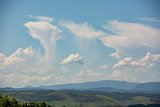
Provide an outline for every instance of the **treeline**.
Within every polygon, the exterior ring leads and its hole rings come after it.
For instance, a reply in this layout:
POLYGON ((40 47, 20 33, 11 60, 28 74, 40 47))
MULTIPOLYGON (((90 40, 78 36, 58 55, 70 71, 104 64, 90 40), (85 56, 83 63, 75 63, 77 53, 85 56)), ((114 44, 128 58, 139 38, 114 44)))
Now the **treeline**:
POLYGON ((130 105, 127 107, 160 107, 160 104, 149 104, 145 105, 141 104, 138 104, 134 105, 130 105))
POLYGON ((82 103, 93 103, 103 101, 103 99, 99 97, 98 97, 95 95, 85 94, 81 93, 83 94, 79 93, 73 93, 75 92, 71 93, 73 92, 69 92, 67 95, 73 99, 74 101, 82 103))
POLYGON ((7 95, 3 96, 0 95, 0 107, 52 107, 44 102, 27 102, 29 103, 25 102, 26 103, 19 102, 14 98, 10 99, 7 95))

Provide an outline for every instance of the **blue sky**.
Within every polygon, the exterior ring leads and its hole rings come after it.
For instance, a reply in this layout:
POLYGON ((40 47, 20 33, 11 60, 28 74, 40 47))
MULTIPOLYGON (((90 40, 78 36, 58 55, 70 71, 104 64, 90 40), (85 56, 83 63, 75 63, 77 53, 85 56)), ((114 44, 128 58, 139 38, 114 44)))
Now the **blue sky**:
POLYGON ((45 85, 66 83, 70 83, 92 81, 108 79, 119 80, 123 80, 137 82, 159 81, 160 71, 159 72, 160 60, 160 13, 158 12, 160 5, 160 0, 124 0, 120 1, 112 0, 80 0, 37 0, 2 0, 0 3, 0 30, 1 28, 0 37, 0 85, 3 87, 7 86, 18 87, 29 85, 37 86, 40 85, 45 85))

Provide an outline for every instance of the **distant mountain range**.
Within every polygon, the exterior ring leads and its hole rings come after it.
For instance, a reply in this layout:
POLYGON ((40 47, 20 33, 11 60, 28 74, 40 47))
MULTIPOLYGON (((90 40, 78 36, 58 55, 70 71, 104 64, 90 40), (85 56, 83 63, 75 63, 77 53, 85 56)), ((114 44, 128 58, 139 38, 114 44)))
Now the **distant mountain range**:
POLYGON ((133 88, 133 90, 140 91, 160 91, 160 82, 150 82, 146 83, 142 83, 137 85, 133 88))
POLYGON ((54 85, 46 86, 42 86, 36 87, 28 86, 21 88, 12 88, 10 87, 0 88, 0 91, 25 91, 32 90, 30 91, 35 90, 84 90, 99 91, 116 92, 124 92, 128 91, 149 92, 147 91, 154 92, 160 92, 160 82, 152 82, 144 83, 128 82, 124 81, 108 80, 105 80, 101 81, 96 81, 92 82, 78 83, 64 84, 54 85))

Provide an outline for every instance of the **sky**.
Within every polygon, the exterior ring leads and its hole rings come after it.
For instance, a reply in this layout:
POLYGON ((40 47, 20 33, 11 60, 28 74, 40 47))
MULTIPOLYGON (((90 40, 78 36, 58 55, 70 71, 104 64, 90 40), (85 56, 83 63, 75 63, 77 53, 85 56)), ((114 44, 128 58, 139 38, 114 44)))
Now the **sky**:
POLYGON ((30 86, 51 85, 69 83, 76 83, 92 81, 107 80, 118 80, 132 82, 152 82, 156 81, 160 82, 160 4, 160 0, 120 0, 122 1, 114 0, 1 0, 0 3, 0 87, 22 87, 30 85, 30 86))

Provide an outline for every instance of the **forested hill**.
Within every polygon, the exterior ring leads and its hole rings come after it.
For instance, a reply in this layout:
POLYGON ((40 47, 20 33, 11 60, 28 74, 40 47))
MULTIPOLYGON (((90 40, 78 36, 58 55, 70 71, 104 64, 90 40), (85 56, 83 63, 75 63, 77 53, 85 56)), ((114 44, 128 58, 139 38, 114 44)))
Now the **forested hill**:
MULTIPOLYGON (((0 94, 2 96, 6 96, 6 94, 9 98, 10 99, 16 98, 19 103, 23 105, 23 104, 27 103, 27 105, 37 105, 43 104, 50 105, 53 107, 110 107, 108 106, 116 107, 133 106, 141 105, 140 107, 146 106, 150 107, 154 106, 156 107, 157 105, 160 106, 160 94, 156 93, 145 93, 125 92, 115 92, 95 91, 87 91, 67 90, 56 91, 52 90, 41 90, 37 91, 33 90, 35 91, 1 91, 0 94)), ((1 103, 7 102, 3 100, 5 98, 2 98, 1 103)), ((11 106, 0 106, 1 107, 13 107, 11 106)), ((41 107, 45 107, 47 106, 43 106, 41 107)), ((24 106, 22 107, 26 107, 26 106, 24 106)), ((35 107, 33 106, 32 106, 30 107, 35 107)))

